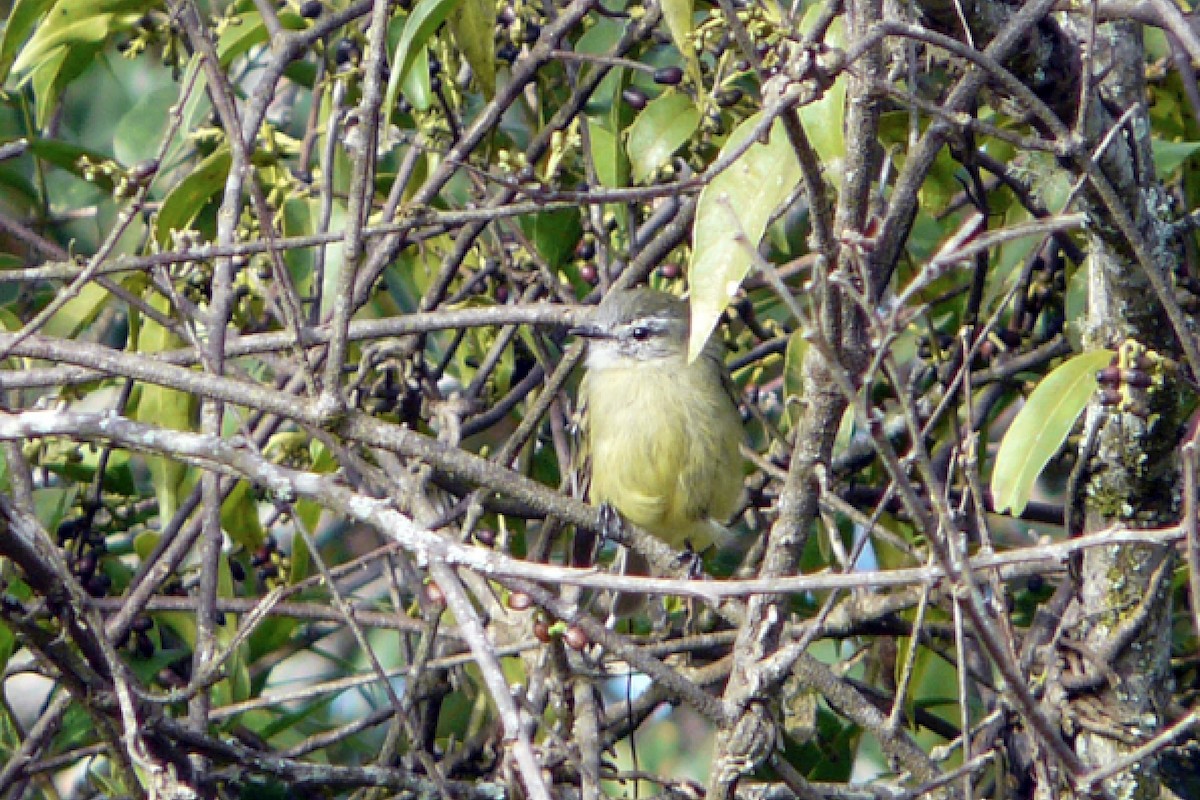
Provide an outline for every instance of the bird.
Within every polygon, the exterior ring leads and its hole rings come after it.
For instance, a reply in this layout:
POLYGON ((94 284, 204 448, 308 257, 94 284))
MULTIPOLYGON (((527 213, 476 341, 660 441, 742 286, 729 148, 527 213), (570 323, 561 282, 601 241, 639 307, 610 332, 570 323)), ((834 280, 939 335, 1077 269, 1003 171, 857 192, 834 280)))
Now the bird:
POLYGON ((723 360, 723 344, 711 337, 696 360, 688 362, 689 315, 686 300, 650 287, 611 291, 586 321, 571 331, 587 340, 584 377, 580 385, 580 435, 590 468, 589 502, 615 509, 621 517, 676 549, 700 552, 713 545, 722 546, 731 538, 725 523, 738 508, 743 488, 743 461, 739 448, 745 438, 734 385, 723 360))

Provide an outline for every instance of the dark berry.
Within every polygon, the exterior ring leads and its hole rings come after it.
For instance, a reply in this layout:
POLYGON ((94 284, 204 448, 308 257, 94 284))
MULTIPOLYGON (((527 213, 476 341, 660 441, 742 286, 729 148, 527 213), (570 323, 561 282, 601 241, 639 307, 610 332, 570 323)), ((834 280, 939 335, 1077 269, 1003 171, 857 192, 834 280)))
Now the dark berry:
POLYGON ((98 564, 97 557, 91 553, 86 553, 79 558, 74 567, 75 574, 81 577, 89 577, 96 571, 98 564))
POLYGON ((657 69, 653 74, 653 79, 656 84, 674 86, 679 84, 682 80, 684 74, 682 68, 675 66, 670 66, 657 69))
POLYGON ((154 655, 154 645, 152 640, 142 632, 135 637, 135 649, 137 656, 143 659, 148 659, 154 655))
POLYGON ((728 108, 734 106, 743 98, 744 94, 742 90, 736 87, 724 89, 717 92, 715 97, 715 101, 718 106, 722 108, 728 108))
POLYGON ((273 549, 264 544, 258 548, 252 556, 251 561, 252 566, 259 567, 270 562, 273 549))
POLYGON ((1118 386, 1121 381, 1121 370, 1115 365, 1110 365, 1097 372, 1096 377, 1097 382, 1102 386, 1118 386))
POLYGON ((354 41, 347 39, 342 39, 335 48, 335 63, 340 66, 357 61, 360 56, 360 51, 358 46, 354 41))
POLYGON ((1150 374, 1140 369, 1126 369, 1121 376, 1125 383, 1134 388, 1148 388, 1151 384, 1152 380, 1150 374))
POLYGON ((88 594, 94 597, 102 597, 106 595, 112 584, 111 578, 107 575, 103 573, 97 573, 88 578, 84 583, 84 587, 88 594))
POLYGON ((68 519, 60 523, 57 530, 57 537, 60 542, 66 542, 76 538, 86 531, 87 527, 83 520, 79 519, 68 519))
POLYGON ((648 97, 640 88, 630 86, 622 91, 622 98, 626 104, 635 110, 639 111, 645 108, 648 102, 648 97))
POLYGON ((303 18, 310 19, 314 19, 320 16, 323 10, 323 4, 318 0, 307 0, 300 6, 300 14, 303 18))
POLYGON ((519 50, 512 42, 506 41, 497 49, 496 54, 497 58, 510 64, 515 61, 519 54, 519 50))

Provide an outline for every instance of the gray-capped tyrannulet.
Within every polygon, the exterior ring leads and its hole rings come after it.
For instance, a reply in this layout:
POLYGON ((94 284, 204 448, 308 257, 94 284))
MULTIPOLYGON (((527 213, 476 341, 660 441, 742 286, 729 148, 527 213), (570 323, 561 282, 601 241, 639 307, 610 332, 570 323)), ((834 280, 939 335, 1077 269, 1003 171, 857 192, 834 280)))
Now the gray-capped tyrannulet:
POLYGON ((610 292, 585 324, 572 331, 589 339, 585 378, 581 386, 583 445, 591 461, 590 501, 596 505, 609 504, 629 521, 678 549, 687 543, 699 550, 728 536, 723 524, 737 508, 743 482, 741 444, 744 432, 719 340, 710 339, 699 358, 687 363, 689 319, 687 302, 669 294, 645 288, 610 292))

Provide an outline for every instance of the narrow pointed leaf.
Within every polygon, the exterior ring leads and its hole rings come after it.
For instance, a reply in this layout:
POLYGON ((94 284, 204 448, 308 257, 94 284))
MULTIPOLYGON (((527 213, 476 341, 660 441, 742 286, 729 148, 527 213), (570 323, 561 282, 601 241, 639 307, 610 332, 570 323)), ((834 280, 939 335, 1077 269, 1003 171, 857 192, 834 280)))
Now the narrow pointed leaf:
MULTIPOLYGON (((702 191, 697 206, 689 280, 691 295, 691 328, 688 359, 697 357, 731 298, 735 295, 752 264, 752 259, 772 214, 792 192, 799 179, 799 166, 781 123, 776 120, 767 143, 755 143, 702 191)), ((746 120, 731 134, 722 151, 722 155, 738 147, 754 130, 760 115, 754 115, 746 120)))
POLYGON ((1099 349, 1076 356, 1061 365, 1044 378, 1030 395, 1005 434, 996 456, 991 483, 996 512, 1018 515, 1024 511, 1038 477, 1063 444, 1097 387, 1096 372, 1111 362, 1112 352, 1099 349))
POLYGON ((418 53, 428 42, 460 0, 421 0, 406 20, 391 63, 391 71, 383 108, 383 118, 388 119, 395 104, 397 95, 418 53))
POLYGON ((496 21, 496 8, 492 0, 462 0, 461 12, 449 17, 449 24, 456 43, 470 66, 476 82, 486 98, 490 100, 495 95, 495 46, 493 33, 496 21))

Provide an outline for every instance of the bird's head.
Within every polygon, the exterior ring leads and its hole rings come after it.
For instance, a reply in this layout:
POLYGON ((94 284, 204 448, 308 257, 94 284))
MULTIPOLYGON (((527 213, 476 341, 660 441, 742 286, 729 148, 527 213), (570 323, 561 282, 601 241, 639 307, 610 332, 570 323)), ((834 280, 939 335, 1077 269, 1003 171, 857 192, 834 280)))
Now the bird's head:
POLYGON ((589 370, 632 366, 666 360, 686 359, 689 324, 688 307, 685 301, 668 293, 646 288, 610 292, 585 323, 572 328, 571 333, 589 339, 587 366, 589 370))

